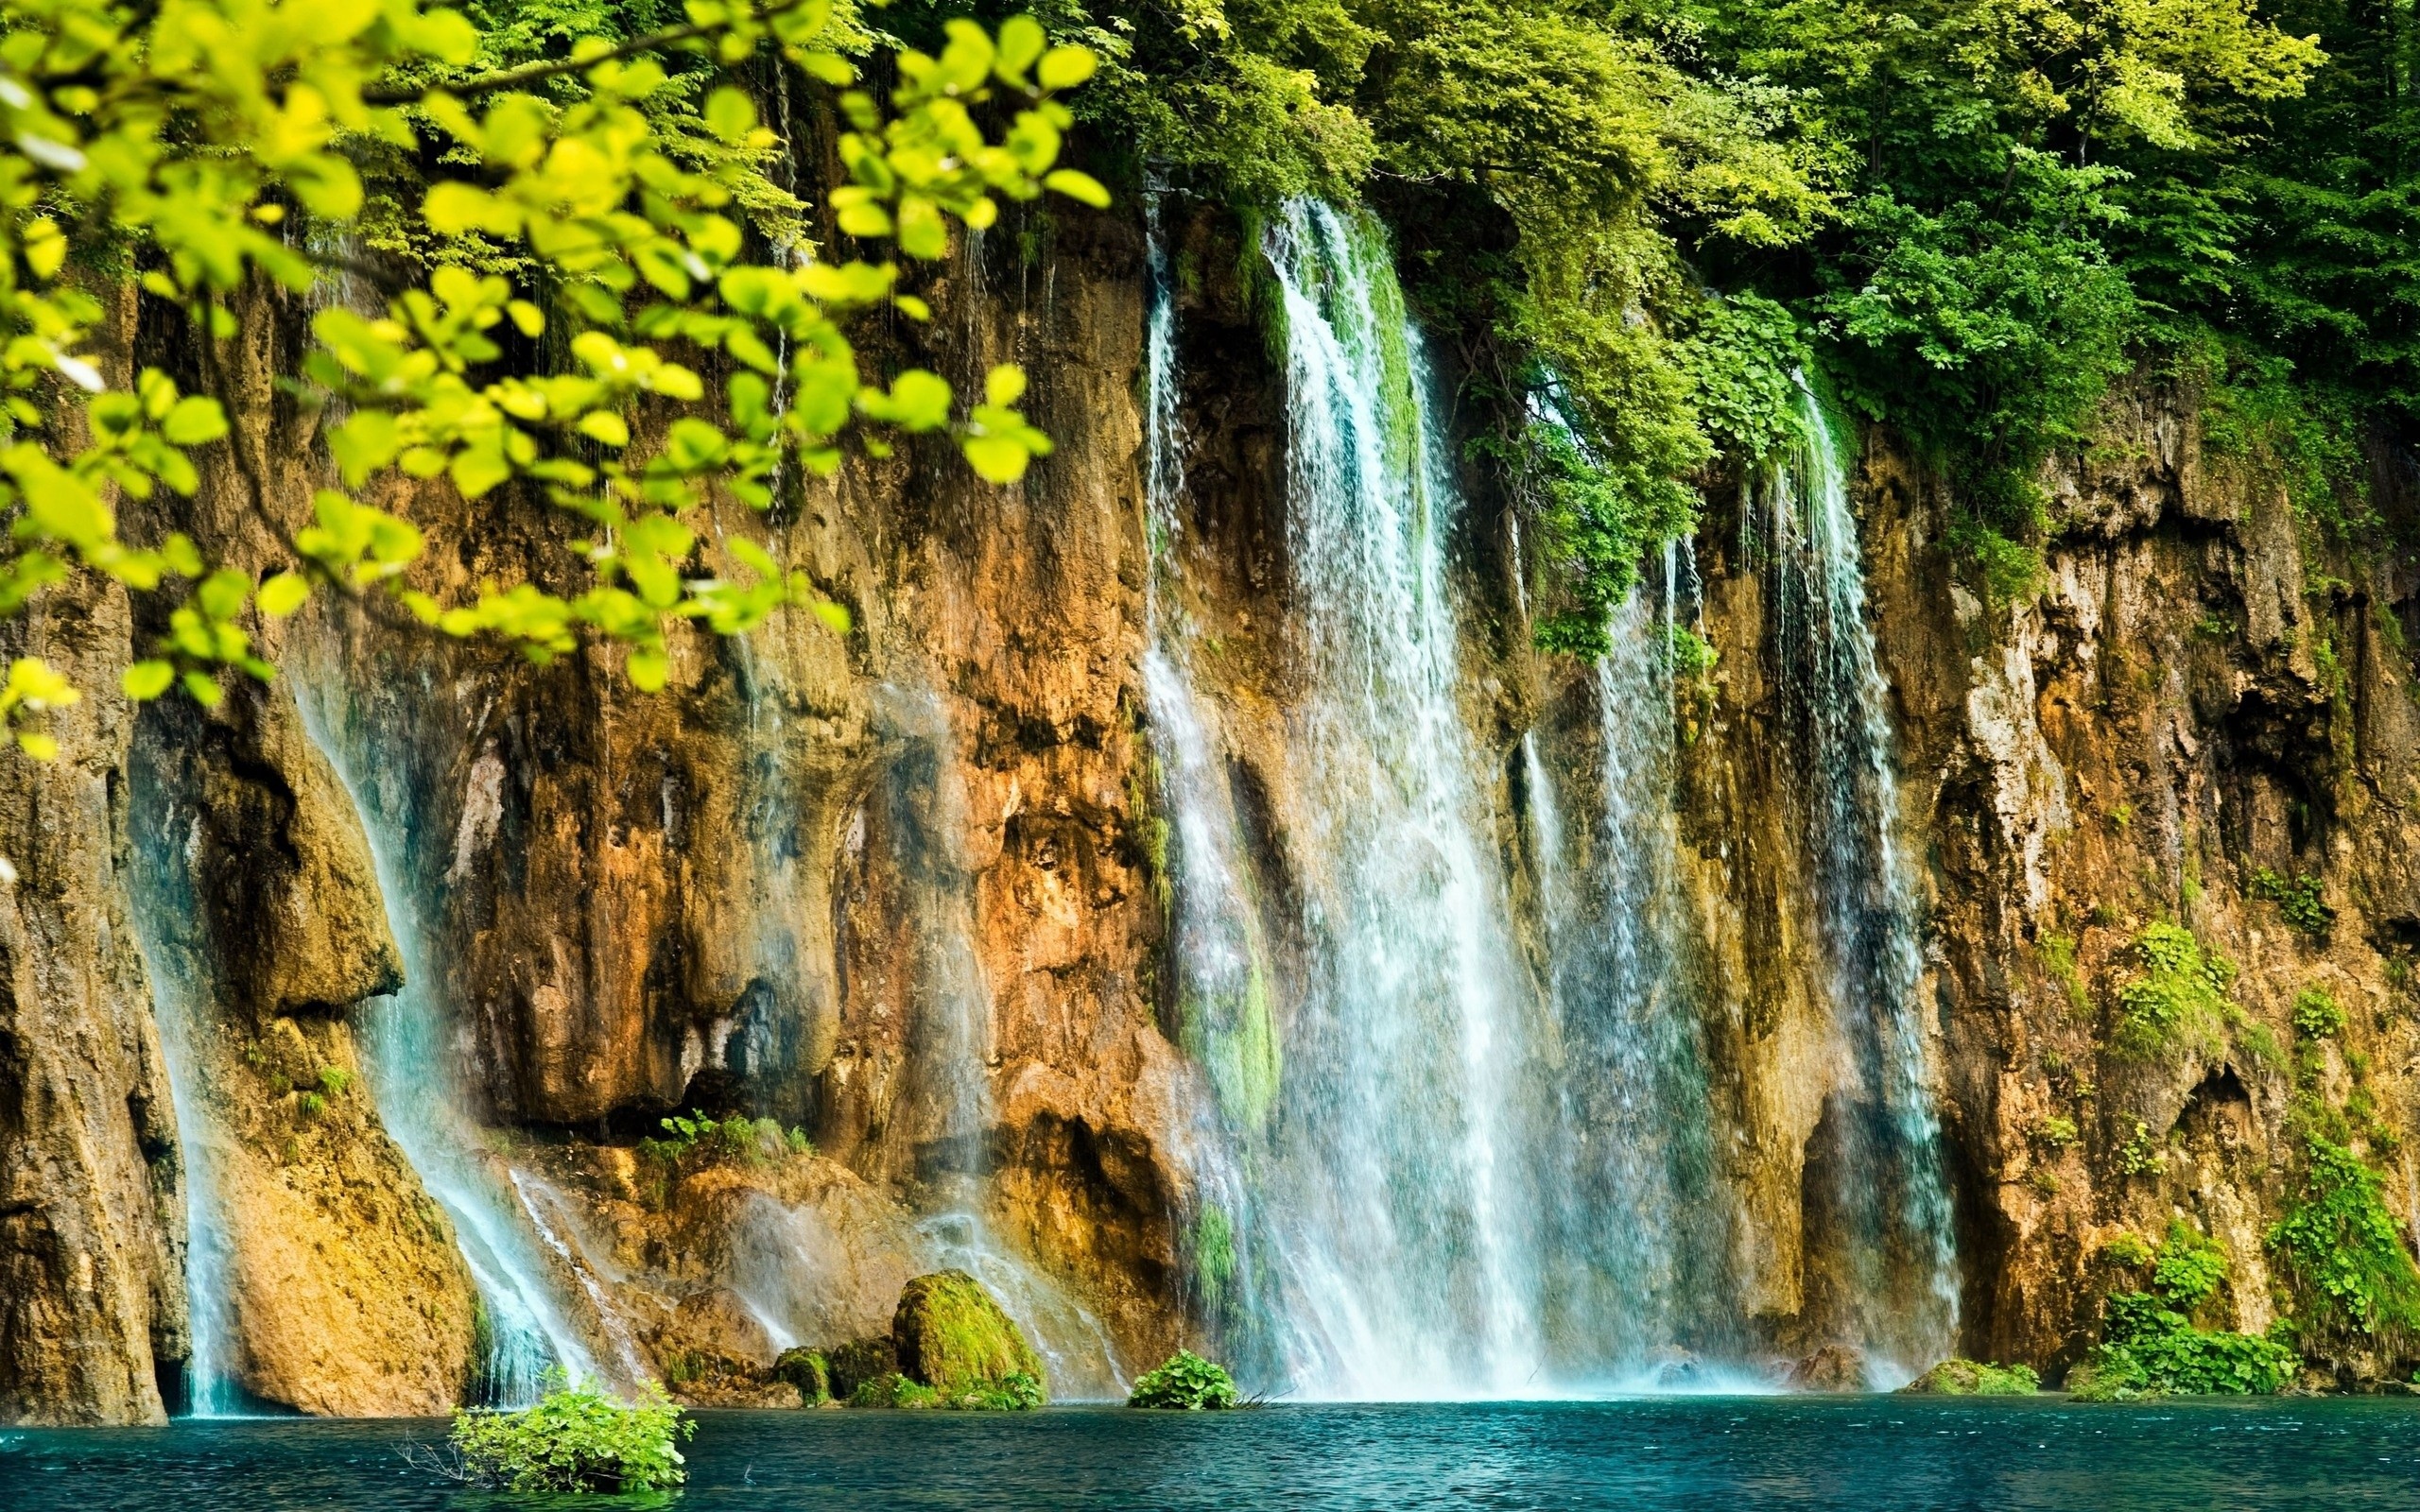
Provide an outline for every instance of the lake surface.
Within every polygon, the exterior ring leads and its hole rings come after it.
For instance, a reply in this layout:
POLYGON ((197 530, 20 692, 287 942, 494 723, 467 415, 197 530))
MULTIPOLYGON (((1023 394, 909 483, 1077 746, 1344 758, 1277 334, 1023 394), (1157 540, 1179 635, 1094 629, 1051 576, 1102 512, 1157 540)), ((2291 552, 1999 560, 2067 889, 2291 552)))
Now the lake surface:
MULTIPOLYGON (((2411 1508, 2420 1505, 2420 1400, 2386 1399, 2083 1406, 2055 1398, 2001 1401, 1771 1398, 1661 1398, 1588 1403, 1430 1406, 1280 1406, 1208 1418, 1075 1408, 1015 1416, 870 1412, 701 1413, 681 1512, 741 1509, 1050 1509, 1198 1508, 1247 1512, 1267 1508, 1972 1508, 2112 1512, 2157 1508, 2411 1508)), ((280 1512, 291 1508, 461 1509, 629 1505, 614 1498, 539 1499, 464 1491, 405 1465, 399 1449, 441 1438, 444 1423, 284 1420, 182 1422, 164 1430, 0 1430, 0 1510, 68 1508, 76 1512, 280 1512)))

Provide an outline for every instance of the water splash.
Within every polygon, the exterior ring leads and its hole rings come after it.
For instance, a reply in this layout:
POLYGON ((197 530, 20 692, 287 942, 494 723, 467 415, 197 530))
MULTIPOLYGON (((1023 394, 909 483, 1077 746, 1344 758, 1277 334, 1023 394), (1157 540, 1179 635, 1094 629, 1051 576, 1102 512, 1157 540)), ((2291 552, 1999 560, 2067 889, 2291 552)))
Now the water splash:
POLYGON ((1769 650, 1782 693, 1783 749, 1810 841, 1813 897, 1832 1023, 1843 1076, 1824 1115, 1830 1189, 1822 1195, 1846 1283, 1838 1325, 1872 1351, 1911 1372, 1940 1355, 1954 1336, 1958 1309, 1954 1233, 1926 1062, 1919 894, 1900 845, 1888 687, 1878 665, 1841 444, 1820 399, 1802 377, 1797 390, 1803 441, 1764 479, 1764 510, 1743 508, 1743 541, 1769 575, 1773 630, 1769 650))
POLYGON ((296 693, 305 728, 352 797, 366 833, 389 926, 405 964, 406 985, 399 993, 367 1001, 356 1019, 367 1076, 385 1129, 450 1220, 487 1314, 490 1346, 479 1394, 495 1405, 520 1405, 536 1400, 548 1369, 559 1367, 578 1378, 604 1378, 556 1287, 538 1235, 513 1191, 511 1176, 467 1108, 451 1044, 419 890, 406 866, 419 833, 416 804, 402 775, 379 758, 378 734, 366 726, 364 712, 329 689, 343 686, 337 678, 297 677, 296 693))

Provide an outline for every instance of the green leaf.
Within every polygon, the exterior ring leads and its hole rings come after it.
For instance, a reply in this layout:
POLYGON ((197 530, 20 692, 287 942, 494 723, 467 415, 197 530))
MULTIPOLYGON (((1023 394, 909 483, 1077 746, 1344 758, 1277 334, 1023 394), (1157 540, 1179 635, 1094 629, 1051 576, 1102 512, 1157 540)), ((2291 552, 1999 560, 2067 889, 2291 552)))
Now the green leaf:
POLYGON ((668 658, 662 648, 640 646, 632 648, 628 661, 628 674, 633 686, 643 692, 660 692, 666 684, 668 675, 668 658))
POLYGON ((708 129, 723 141, 735 144, 743 141, 758 123, 754 104, 744 92, 735 87, 726 86, 714 90, 705 100, 703 114, 708 129))
POLYGON ((1028 469, 1031 455, 1025 445, 1012 438, 994 436, 968 437, 962 443, 962 451, 978 475, 994 484, 1006 485, 1018 481, 1028 469))
POLYGON ((611 447, 622 448, 629 446, 630 435, 627 423, 619 414, 609 410, 596 410, 581 416, 575 427, 580 434, 611 447))
POLYGON ((224 413, 216 400, 206 396, 189 395, 178 400, 161 422, 161 431, 165 439, 182 448, 200 445, 224 438, 229 428, 224 413))
POLYGON ((187 671, 182 678, 182 684, 189 696, 205 708, 215 708, 224 699, 223 690, 212 676, 199 670, 187 671))
POLYGON ((1046 36, 1041 24, 1029 15, 1010 16, 999 27, 995 66, 1003 78, 1013 79, 1030 66, 1041 55, 1046 43, 1046 36))
POLYGON ((1043 89, 1053 92, 1076 87, 1091 77, 1098 67, 1098 60, 1090 50, 1080 46, 1064 45, 1053 48, 1041 59, 1036 77, 1037 82, 1043 89))
POLYGON ((261 611, 270 617, 283 618, 300 610, 310 597, 310 583, 301 574, 285 570, 270 577, 260 588, 256 601, 261 611))
POLYGON ((986 380, 986 397, 989 404, 1003 407, 1015 404, 1028 389, 1028 379, 1022 369, 1015 365, 1003 364, 991 368, 986 380))
POLYGON ((1107 209, 1113 200, 1107 189, 1087 174, 1072 169, 1062 168, 1051 171, 1044 180, 1045 187, 1097 209, 1107 209))
POLYGON ((122 690, 129 698, 138 701, 148 701, 164 694, 175 679, 175 668, 169 661, 153 659, 135 662, 126 667, 121 679, 122 690))

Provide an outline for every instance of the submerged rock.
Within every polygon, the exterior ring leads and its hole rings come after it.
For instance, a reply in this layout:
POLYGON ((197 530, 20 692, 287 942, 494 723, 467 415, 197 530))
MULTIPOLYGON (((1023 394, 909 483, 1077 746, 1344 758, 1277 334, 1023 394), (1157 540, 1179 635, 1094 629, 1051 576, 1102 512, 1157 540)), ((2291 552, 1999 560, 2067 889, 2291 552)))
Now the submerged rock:
POLYGON ((1953 1357, 1941 1362, 1900 1389, 1909 1394, 1976 1395, 2031 1395, 2039 1390, 2039 1375, 2030 1366, 2022 1364, 2004 1366, 1953 1357))
POLYGON ((981 1283, 963 1271, 949 1270, 914 1278, 907 1285, 894 1314, 891 1338, 901 1374, 930 1388, 951 1405, 1014 1408, 1040 1405, 1044 1398, 1044 1369, 1032 1348, 981 1283))
POLYGON ((1867 1362, 1861 1350, 1847 1345, 1828 1344, 1797 1361, 1788 1373, 1787 1383, 1793 1390, 1816 1392, 1854 1392, 1871 1389, 1867 1362))

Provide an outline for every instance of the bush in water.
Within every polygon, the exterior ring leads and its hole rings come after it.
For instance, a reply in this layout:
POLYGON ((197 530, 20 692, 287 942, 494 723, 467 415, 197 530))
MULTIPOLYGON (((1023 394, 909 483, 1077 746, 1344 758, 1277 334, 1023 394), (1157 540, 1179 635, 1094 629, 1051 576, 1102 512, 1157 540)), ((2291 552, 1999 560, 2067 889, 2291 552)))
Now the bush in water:
POLYGON ((466 1480, 518 1492, 633 1492, 665 1490, 680 1486, 686 1477, 678 1443, 695 1434, 695 1424, 656 1389, 634 1406, 617 1402, 586 1386, 574 1386, 556 1377, 542 1400, 529 1408, 512 1412, 457 1410, 450 1438, 466 1480))
POLYGON ((1241 1399, 1228 1372, 1221 1366, 1182 1349, 1160 1366, 1138 1379, 1128 1402, 1129 1407, 1197 1411, 1232 1409, 1241 1405, 1241 1399))

